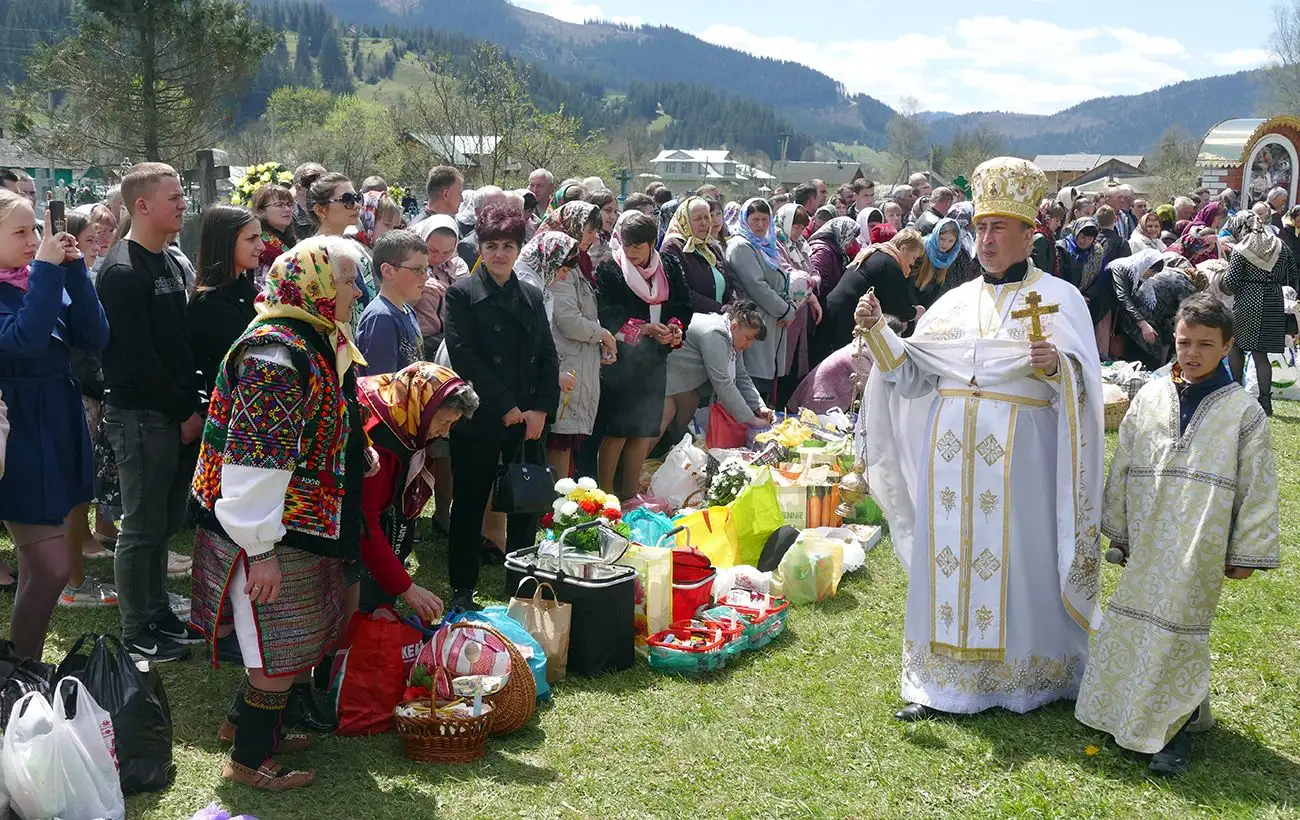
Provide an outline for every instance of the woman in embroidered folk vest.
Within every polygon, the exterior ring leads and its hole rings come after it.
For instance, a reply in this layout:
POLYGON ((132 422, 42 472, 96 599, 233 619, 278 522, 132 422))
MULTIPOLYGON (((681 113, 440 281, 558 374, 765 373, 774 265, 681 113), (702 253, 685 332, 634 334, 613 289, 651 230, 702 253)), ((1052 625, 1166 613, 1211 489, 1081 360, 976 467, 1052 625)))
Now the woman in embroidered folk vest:
POLYGON ((310 714, 310 671, 337 638, 344 602, 344 563, 357 560, 361 525, 360 503, 365 451, 354 365, 366 363, 351 341, 347 322, 358 293, 354 284, 359 252, 355 243, 335 237, 313 237, 277 260, 258 299, 258 318, 234 344, 219 369, 212 395, 193 487, 195 518, 193 620, 209 636, 215 664, 221 615, 233 614, 234 634, 249 680, 221 735, 234 740, 223 777, 258 789, 281 790, 307 785, 314 779, 311 771, 292 771, 271 760, 272 752, 290 753, 307 747, 308 737, 280 731, 286 706, 294 698, 301 712, 310 714))

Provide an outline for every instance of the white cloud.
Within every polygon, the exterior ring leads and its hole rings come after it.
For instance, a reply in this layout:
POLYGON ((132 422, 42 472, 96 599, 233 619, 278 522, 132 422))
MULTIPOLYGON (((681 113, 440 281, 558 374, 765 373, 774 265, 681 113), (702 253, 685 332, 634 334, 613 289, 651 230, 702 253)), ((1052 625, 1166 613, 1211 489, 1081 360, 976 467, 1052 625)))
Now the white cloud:
MULTIPOLYGON (((953 111, 996 110, 1050 114, 1096 96, 1138 93, 1187 79, 1193 56, 1178 40, 1126 28, 1102 27, 1066 28, 1047 21, 999 16, 968 17, 928 34, 907 34, 883 41, 861 38, 814 43, 787 36, 762 36, 730 24, 711 25, 698 34, 704 40, 763 56, 789 59, 808 65, 842 82, 850 93, 863 92, 894 105, 903 96, 917 97, 922 108, 953 111)), ((1246 61, 1249 55, 1229 51, 1237 61, 1246 61)))
POLYGON ((1213 65, 1229 69, 1245 69, 1256 68, 1270 62, 1273 58, 1273 53, 1265 49, 1248 49, 1242 48, 1223 52, 1216 52, 1209 55, 1209 60, 1213 65))

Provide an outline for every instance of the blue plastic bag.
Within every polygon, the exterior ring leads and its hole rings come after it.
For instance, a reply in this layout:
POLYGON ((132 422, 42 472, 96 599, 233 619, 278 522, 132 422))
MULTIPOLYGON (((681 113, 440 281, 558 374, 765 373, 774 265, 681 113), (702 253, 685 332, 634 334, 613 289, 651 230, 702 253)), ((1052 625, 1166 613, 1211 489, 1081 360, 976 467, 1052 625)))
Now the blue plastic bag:
POLYGON ((630 538, 633 542, 648 546, 656 546, 666 534, 674 528, 671 518, 666 514, 652 511, 643 507, 639 507, 624 514, 623 521, 629 525, 631 531, 630 538))
POLYGON ((551 689, 547 680, 546 665, 546 656, 541 646, 520 623, 508 615, 504 605, 487 606, 480 612, 457 613, 449 615, 444 620, 444 624, 460 621, 479 622, 484 623, 496 629, 517 646, 526 657, 536 685, 537 699, 546 701, 551 695, 551 689))

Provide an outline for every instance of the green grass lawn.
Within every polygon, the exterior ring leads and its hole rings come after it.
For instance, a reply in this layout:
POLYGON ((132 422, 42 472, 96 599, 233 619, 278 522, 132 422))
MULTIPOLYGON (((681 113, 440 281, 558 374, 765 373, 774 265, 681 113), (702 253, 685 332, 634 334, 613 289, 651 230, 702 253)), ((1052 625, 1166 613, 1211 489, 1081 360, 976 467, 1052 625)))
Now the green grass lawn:
MULTIPOLYGON (((211 670, 201 660, 167 664, 162 671, 175 718, 176 784, 164 793, 134 797, 128 803, 132 818, 186 818, 211 801, 269 820, 354 818, 404 820, 433 817, 780 817, 1289 817, 1300 814, 1300 460, 1300 405, 1282 402, 1273 424, 1283 502, 1284 568, 1227 586, 1214 632, 1212 690, 1218 727, 1194 741, 1193 773, 1176 780, 1148 779, 1145 762, 1074 721, 1071 704, 1056 704, 1022 717, 999 711, 955 721, 906 726, 895 722, 906 579, 885 540, 829 603, 793 610, 787 636, 701 684, 662 677, 643 667, 601 679, 564 681, 537 720, 512 737, 493 741, 485 760, 466 767, 431 767, 406 762, 395 735, 358 739, 326 738, 291 762, 317 769, 317 785, 298 792, 273 796, 226 784, 217 777, 225 752, 214 737, 239 675, 236 669, 211 670)), ((82 631, 116 631, 116 612, 57 611, 46 660, 57 661, 82 631)), ((445 594, 444 547, 439 543, 418 573, 421 582, 445 594)), ((503 575, 496 569, 485 575, 482 590, 499 597, 503 575)), ((1119 569, 1105 567, 1108 595, 1119 569)), ((111 574, 107 562, 96 562, 94 573, 111 574)))

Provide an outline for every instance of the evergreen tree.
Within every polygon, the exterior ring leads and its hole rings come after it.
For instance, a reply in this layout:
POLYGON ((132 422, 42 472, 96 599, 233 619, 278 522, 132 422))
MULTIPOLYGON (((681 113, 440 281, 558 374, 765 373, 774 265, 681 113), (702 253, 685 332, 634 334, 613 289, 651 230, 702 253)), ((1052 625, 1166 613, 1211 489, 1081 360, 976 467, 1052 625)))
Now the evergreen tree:
POLYGON ((342 94, 351 93, 353 86, 352 76, 344 56, 339 39, 334 30, 330 29, 325 33, 320 50, 319 61, 320 79, 323 87, 335 93, 342 94))
POLYGON ((293 74, 294 84, 305 87, 314 85, 314 78, 308 38, 306 34, 299 29, 297 36, 293 74))

